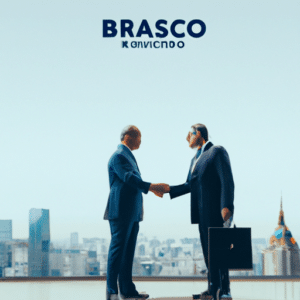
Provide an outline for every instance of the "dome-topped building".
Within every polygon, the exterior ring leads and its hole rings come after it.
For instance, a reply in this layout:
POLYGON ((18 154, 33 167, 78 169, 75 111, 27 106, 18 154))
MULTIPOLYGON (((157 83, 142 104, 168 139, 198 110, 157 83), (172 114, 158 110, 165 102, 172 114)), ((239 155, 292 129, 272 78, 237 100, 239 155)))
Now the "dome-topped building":
POLYGON ((263 275, 300 275, 300 255, 299 247, 297 243, 293 237, 291 232, 285 223, 284 214, 282 206, 282 197, 281 200, 280 211, 279 216, 278 225, 275 230, 269 241, 269 247, 263 251, 263 275))
POLYGON ((276 227, 275 231, 271 237, 270 240, 270 245, 274 245, 277 246, 282 245, 286 245, 292 248, 297 248, 299 251, 299 248, 288 227, 286 226, 284 218, 284 213, 282 207, 282 198, 281 201, 281 206, 278 223, 278 227, 276 227))

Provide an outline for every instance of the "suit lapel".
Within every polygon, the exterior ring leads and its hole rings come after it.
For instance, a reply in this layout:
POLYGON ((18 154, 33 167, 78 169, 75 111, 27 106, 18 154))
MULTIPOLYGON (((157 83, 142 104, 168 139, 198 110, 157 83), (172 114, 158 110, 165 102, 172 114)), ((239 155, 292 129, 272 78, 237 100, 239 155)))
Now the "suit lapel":
POLYGON ((191 162, 188 175, 188 181, 190 181, 192 173, 192 167, 194 163, 195 159, 195 156, 191 161, 191 162))
MULTIPOLYGON (((201 161, 203 161, 203 159, 206 155, 205 156, 206 151, 210 149, 213 145, 210 141, 205 147, 203 152, 196 163, 195 167, 194 165, 193 173, 191 169, 193 165, 194 160, 193 160, 191 165, 190 172, 191 173, 190 178, 191 178, 194 172, 199 164, 201 164, 201 161)), ((203 171, 205 170, 200 170, 200 172, 203 171)))
POLYGON ((208 142, 204 150, 204 152, 211 148, 213 145, 213 143, 212 142, 208 142))
POLYGON ((132 155, 133 158, 137 168, 138 172, 141 174, 136 160, 134 156, 132 155))

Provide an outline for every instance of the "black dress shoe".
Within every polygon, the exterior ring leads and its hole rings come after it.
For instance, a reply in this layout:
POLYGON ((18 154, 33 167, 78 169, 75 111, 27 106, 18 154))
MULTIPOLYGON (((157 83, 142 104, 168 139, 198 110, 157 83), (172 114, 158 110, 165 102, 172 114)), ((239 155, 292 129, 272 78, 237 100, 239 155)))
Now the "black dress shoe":
POLYGON ((137 294, 129 295, 127 296, 126 294, 126 296, 121 294, 121 298, 124 299, 145 299, 149 298, 149 295, 147 294, 141 293, 143 294, 138 293, 137 294))
POLYGON ((213 295, 207 290, 202 293, 200 294, 193 295, 193 299, 202 299, 213 300, 213 295))
POLYGON ((232 300, 232 297, 229 289, 229 291, 224 291, 218 290, 216 298, 218 299, 216 300, 232 300))
POLYGON ((120 297, 119 299, 118 294, 107 294, 106 299, 109 300, 120 300, 120 297))

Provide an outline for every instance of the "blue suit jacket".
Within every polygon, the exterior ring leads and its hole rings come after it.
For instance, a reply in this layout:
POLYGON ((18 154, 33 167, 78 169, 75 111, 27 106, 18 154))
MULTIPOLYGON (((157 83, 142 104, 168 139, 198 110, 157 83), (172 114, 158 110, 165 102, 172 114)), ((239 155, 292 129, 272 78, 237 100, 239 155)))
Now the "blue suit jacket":
POLYGON ((109 160, 108 165, 110 192, 107 205, 104 216, 104 220, 112 220, 116 219, 123 220, 127 220, 137 222, 142 221, 143 217, 143 203, 142 192, 146 194, 148 193, 151 183, 145 182, 142 179, 136 160, 130 150, 124 145, 120 144, 109 160))
POLYGON ((191 170, 194 160, 192 160, 186 183, 176 186, 170 186, 170 195, 171 199, 191 192, 191 220, 192 224, 199 224, 203 227, 222 227, 223 221, 221 214, 221 210, 226 207, 233 213, 234 211, 234 184, 229 157, 227 151, 221 146, 215 146, 209 141, 197 163, 193 172, 191 170))

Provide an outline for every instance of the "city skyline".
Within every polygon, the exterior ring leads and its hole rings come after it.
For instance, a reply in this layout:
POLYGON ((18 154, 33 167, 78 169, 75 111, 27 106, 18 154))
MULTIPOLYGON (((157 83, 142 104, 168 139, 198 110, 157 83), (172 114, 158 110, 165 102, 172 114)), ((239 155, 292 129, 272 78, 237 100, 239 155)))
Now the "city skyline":
MULTIPOLYGON (((30 235, 26 240, 12 239, 11 235, 12 220, 0 220, 1 229, 4 233, 5 240, 0 241, 0 277, 18 277, 23 276, 36 277, 59 276, 93 276, 106 275, 108 251, 110 239, 96 237, 90 238, 82 237, 82 243, 79 242, 79 232, 71 232, 68 241, 64 243, 58 243, 50 239, 50 210, 31 208, 29 212, 29 221, 30 235)), ((207 272, 202 251, 200 239, 184 237, 168 238, 163 240, 158 237, 152 238, 140 233, 137 240, 133 269, 134 276, 205 276, 207 272)), ((283 206, 281 201, 277 226, 269 239, 261 238, 252 238, 253 270, 239 270, 230 271, 230 276, 258 276, 273 275, 282 276, 299 274, 300 253, 298 243, 286 223, 283 206)))
MULTIPOLYGON (((192 229, 194 226, 195 230, 189 232, 189 234, 185 234, 178 236, 175 232, 175 235, 173 232, 160 234, 162 233, 158 231, 158 232, 149 235, 146 230, 140 230, 139 236, 140 235, 147 235, 152 237, 153 238, 157 237, 161 239, 173 238, 178 239, 185 237, 192 238, 199 238, 199 234, 197 230, 196 226, 191 225, 192 229)), ((110 239, 110 234, 106 232, 106 235, 92 236, 93 235, 87 236, 83 236, 85 235, 80 232, 80 228, 79 230, 75 232, 71 229, 69 235, 76 234, 78 234, 76 238, 78 241, 83 239, 86 238, 105 238, 110 239)), ((68 235, 64 236, 58 237, 60 238, 55 237, 50 240, 59 244, 65 244, 70 239, 68 235)), ((270 232, 264 235, 252 235, 253 238, 262 238, 267 239, 271 237, 272 233, 272 231, 270 231, 270 232)), ((18 236, 14 238, 12 237, 14 239, 27 239, 28 237, 24 236, 22 237, 18 236)), ((275 221, 276 223, 276 217, 275 219, 273 215, 272 218, 272 224, 270 224, 270 228, 275 221)), ((300 234, 299 237, 296 233, 296 235, 294 235, 297 241, 300 240, 300 234)), ((281 194, 280 207, 282 207, 282 192, 281 194)), ((293 232, 297 232, 297 228, 293 228, 293 232)), ((12 220, 6 220, 11 222, 10 224, 12 228, 12 220)), ((246 226, 251 228, 253 228, 250 226, 246 226)), ((234 220, 234 224, 236 224, 235 222, 234 220)), ((0 222, 2 221, 1 219, 0 222)), ((288 222, 290 221, 289 219, 288 222)))
MULTIPOLYGON (((29 224, 31 234, 28 240, 8 240, 4 242, 0 242, 0 277, 11 277, 72 276, 94 276, 106 274, 107 257, 107 253, 109 245, 109 239, 94 238, 83 238, 83 243, 78 243, 78 232, 71 232, 67 245, 56 245, 49 240, 50 225, 49 220, 49 210, 31 209, 30 212, 29 224)), ((137 243, 133 268, 134 276, 205 276, 207 272, 200 244, 199 238, 188 238, 160 240, 156 238, 152 239, 140 234, 137 243)), ((265 239, 252 239, 254 262, 254 266, 253 270, 245 271, 233 271, 230 276, 236 276, 263 275, 261 264, 262 259, 261 250, 265 248, 267 244, 265 239)))
MULTIPOLYGON (((77 232, 70 232, 69 236, 62 239, 57 239, 53 238, 50 240, 52 244, 59 245, 58 247, 69 245, 68 247, 75 248, 80 244, 84 243, 85 240, 94 239, 103 239, 110 240, 110 236, 107 237, 99 236, 88 237, 82 236, 77 232)), ((164 240, 173 239, 176 241, 184 239, 195 239, 200 241, 199 237, 194 237, 180 236, 176 235, 174 238, 173 236, 163 237, 156 235, 150 237, 146 235, 142 232, 140 232, 137 239, 142 239, 146 238, 150 240, 155 239, 164 240)), ((266 237, 252 237, 252 240, 263 240, 267 241, 274 235, 274 231, 266 237)), ((0 225, 3 224, 7 225, 8 224, 11 229, 12 226, 12 220, 0 220, 0 225)), ((12 237, 7 240, 16 241, 25 240, 29 240, 29 237, 22 239, 12 237)), ((279 213, 279 218, 283 213, 282 196, 281 201, 279 213)), ((42 211, 46 209, 30 209, 29 215, 31 215, 31 211, 33 210, 42 211)), ((295 241, 297 242, 300 238, 295 235, 295 241)), ((29 219, 30 225, 31 223, 31 219, 29 219)), ((232 225, 233 226, 234 222, 232 225)), ((50 226, 50 222, 49 225, 50 226)))

